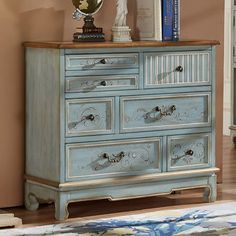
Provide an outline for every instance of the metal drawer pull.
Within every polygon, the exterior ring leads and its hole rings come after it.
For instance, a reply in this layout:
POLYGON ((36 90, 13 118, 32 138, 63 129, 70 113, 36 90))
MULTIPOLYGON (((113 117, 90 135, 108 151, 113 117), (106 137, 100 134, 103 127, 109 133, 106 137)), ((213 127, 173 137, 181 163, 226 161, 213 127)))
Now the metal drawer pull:
POLYGON ((185 152, 185 155, 193 156, 194 152, 191 150, 189 150, 185 152))
POLYGON ((183 72, 183 67, 181 66, 177 66, 179 67, 176 67, 175 71, 182 72, 183 72))
POLYGON ((106 64, 107 62, 108 61, 104 58, 100 60, 101 65, 102 64, 106 64))
POLYGON ((83 66, 84 69, 88 69, 93 67, 98 64, 103 64, 103 65, 107 63, 107 59, 103 58, 104 59, 101 59, 94 61, 90 64, 87 64, 83 66))
POLYGON ((171 74, 175 72, 183 72, 184 68, 181 66, 177 66, 175 69, 170 71, 161 73, 157 75, 157 80, 159 81, 163 80, 169 76, 171 74))
POLYGON ((91 120, 92 122, 95 118, 96 117, 92 114, 89 114, 91 115, 85 116, 86 121, 87 120, 91 120))
POLYGON ((152 109, 152 111, 145 114, 144 117, 147 120, 157 120, 163 118, 161 117, 171 116, 176 109, 176 107, 177 106, 173 105, 169 107, 164 107, 164 105, 161 109, 159 106, 156 106, 156 107, 152 109), (158 114, 157 115, 154 113, 158 112, 158 114))
POLYGON ((107 85, 107 82, 106 81, 102 81, 101 80, 100 85, 105 86, 107 85))
POLYGON ((107 86, 108 82, 107 84, 107 81, 103 80, 105 81, 91 81, 93 82, 85 81, 85 82, 82 86, 83 90, 92 90, 98 87, 99 86, 105 86, 103 87, 107 86))
POLYGON ((193 156, 194 153, 193 150, 189 149, 191 150, 187 150, 182 156, 176 156, 172 157, 172 159, 175 163, 180 159, 187 156, 193 156))
POLYGON ((125 155, 125 154, 123 151, 119 153, 115 155, 116 154, 112 154, 112 156, 108 156, 110 155, 106 153, 102 154, 102 157, 106 159, 108 159, 108 161, 112 163, 116 163, 120 162, 125 155))
POLYGON ((93 62, 93 63, 86 65, 89 66, 93 66, 97 64, 106 64, 107 62, 108 61, 104 58, 99 60, 93 62))
POLYGON ((68 124, 68 128, 71 129, 75 129, 79 123, 80 123, 86 120, 94 121, 96 117, 96 116, 93 115, 93 114, 89 114, 91 115, 83 116, 80 121, 72 122, 68 124))

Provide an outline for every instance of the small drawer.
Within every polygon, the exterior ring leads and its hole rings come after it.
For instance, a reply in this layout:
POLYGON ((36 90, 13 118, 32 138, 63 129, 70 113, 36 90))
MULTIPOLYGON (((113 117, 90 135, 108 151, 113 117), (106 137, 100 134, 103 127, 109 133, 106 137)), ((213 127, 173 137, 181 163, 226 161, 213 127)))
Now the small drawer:
POLYGON ((67 55, 66 58, 66 70, 84 70, 105 69, 126 68, 134 68, 138 67, 138 62, 139 62, 137 53, 131 53, 127 54, 95 54, 87 55, 89 54, 83 55, 67 55))
POLYGON ((82 92, 103 91, 108 91, 123 90, 138 89, 138 75, 116 75, 112 76, 98 76, 76 77, 67 77, 66 80, 66 92, 82 92))
POLYGON ((204 51, 206 52, 192 52, 170 53, 145 53, 144 60, 145 69, 144 70, 144 87, 149 88, 153 88, 157 87, 170 85, 183 86, 188 86, 192 84, 210 84, 210 70, 211 72, 210 64, 211 66, 210 57, 210 52, 204 51))
POLYGON ((121 107, 120 106, 121 116, 120 125, 122 133, 126 132, 147 131, 154 130, 179 128, 190 127, 196 127, 209 126, 211 121, 211 100, 210 93, 205 93, 203 94, 200 93, 196 94, 182 94, 170 96, 154 96, 132 97, 122 97, 120 101, 121 107))
POLYGON ((66 179, 70 181, 77 180, 81 178, 92 178, 110 176, 132 175, 138 172, 145 174, 155 172, 160 172, 161 142, 160 138, 145 138, 141 140, 129 140, 101 142, 97 142, 86 144, 70 144, 66 145, 66 179))
POLYGON ((167 167, 168 171, 184 170, 189 169, 193 169, 200 168, 209 167, 211 163, 211 156, 210 149, 211 145, 210 134, 189 134, 191 135, 175 136, 168 137, 168 160, 167 167))
POLYGON ((95 99, 76 99, 66 100, 66 136, 87 135, 92 135, 112 133, 114 132, 114 99, 110 98, 102 99, 97 98, 95 99))

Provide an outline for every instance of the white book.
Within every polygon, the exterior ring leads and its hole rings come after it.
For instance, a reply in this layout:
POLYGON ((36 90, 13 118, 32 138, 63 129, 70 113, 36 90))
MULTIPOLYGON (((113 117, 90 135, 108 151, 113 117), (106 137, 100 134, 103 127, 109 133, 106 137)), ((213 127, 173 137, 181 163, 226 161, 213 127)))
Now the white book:
POLYGON ((137 4, 137 20, 136 29, 137 29, 140 40, 156 40, 161 41, 162 39, 162 25, 161 0, 136 0, 137 4))

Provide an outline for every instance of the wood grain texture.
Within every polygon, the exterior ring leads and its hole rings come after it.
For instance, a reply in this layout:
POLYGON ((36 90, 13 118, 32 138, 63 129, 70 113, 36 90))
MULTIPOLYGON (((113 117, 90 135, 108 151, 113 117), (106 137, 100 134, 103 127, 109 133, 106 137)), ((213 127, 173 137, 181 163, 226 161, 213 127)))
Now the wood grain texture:
POLYGON ((220 45, 219 41, 215 40, 180 40, 182 41, 174 42, 150 41, 135 41, 127 43, 128 42, 122 43, 118 43, 109 41, 96 43, 89 43, 85 42, 81 43, 65 42, 26 42, 23 44, 25 47, 46 48, 60 48, 67 49, 98 48, 118 48, 123 47, 121 48, 130 47, 153 47, 174 46, 189 46, 210 45, 220 45))

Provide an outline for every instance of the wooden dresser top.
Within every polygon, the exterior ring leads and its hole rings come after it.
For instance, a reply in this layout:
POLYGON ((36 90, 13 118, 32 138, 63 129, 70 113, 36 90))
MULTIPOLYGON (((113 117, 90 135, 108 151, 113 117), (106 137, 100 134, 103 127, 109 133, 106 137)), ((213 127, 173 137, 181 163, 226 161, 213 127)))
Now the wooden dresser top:
POLYGON ((94 48, 118 48, 123 47, 121 48, 128 47, 154 47, 175 46, 189 46, 210 45, 220 45, 219 41, 215 40, 180 40, 182 41, 173 42, 151 41, 140 41, 124 42, 120 42, 120 43, 108 41, 104 42, 75 42, 77 43, 71 42, 26 42, 22 45, 26 46, 24 47, 42 48, 73 49, 94 48))

